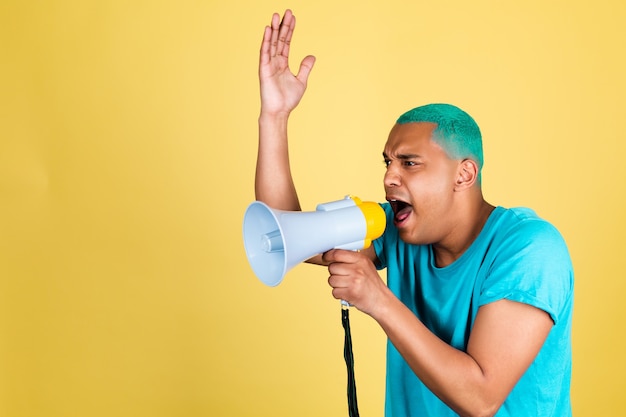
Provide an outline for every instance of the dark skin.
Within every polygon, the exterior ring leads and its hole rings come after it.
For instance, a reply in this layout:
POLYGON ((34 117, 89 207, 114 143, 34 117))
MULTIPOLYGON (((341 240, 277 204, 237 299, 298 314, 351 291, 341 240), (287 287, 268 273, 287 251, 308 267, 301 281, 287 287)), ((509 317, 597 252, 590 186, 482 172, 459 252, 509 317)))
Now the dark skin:
MULTIPOLYGON (((537 355, 553 325, 548 313, 531 306, 507 300, 496 301, 480 308, 465 351, 458 350, 442 341, 421 323, 418 319, 387 287, 374 266, 375 254, 371 247, 359 252, 332 250, 310 261, 327 267, 333 297, 347 301, 376 321, 415 373, 434 393, 459 414, 465 416, 495 414, 521 376, 537 355)), ((403 209, 395 222, 402 240, 409 243, 432 245, 438 267, 449 265, 461 256, 482 229, 494 206, 484 200, 478 178, 478 165, 470 159, 452 160, 432 138, 435 125, 428 123, 409 123, 393 126, 383 151, 387 169, 383 180, 387 199, 393 202, 400 201, 403 209)), ((259 72, 261 91, 261 112, 259 118, 259 145, 255 183, 256 198, 275 208, 294 211, 301 209, 290 169, 287 130, 288 117, 303 97, 316 58, 308 56, 303 59, 296 74, 291 72, 288 62, 289 50, 295 27, 295 17, 288 9, 282 18, 274 13, 270 26, 266 26, 260 51, 259 72)))

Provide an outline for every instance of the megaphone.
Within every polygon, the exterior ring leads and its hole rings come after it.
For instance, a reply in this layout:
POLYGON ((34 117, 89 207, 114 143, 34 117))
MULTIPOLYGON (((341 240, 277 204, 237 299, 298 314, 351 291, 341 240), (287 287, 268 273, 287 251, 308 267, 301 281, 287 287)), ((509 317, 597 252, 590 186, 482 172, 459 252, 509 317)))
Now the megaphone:
POLYGON ((382 235, 385 229, 386 219, 384 211, 378 203, 370 202, 362 202, 358 197, 348 196, 343 199, 318 205, 315 211, 307 212, 272 209, 264 203, 257 201, 250 204, 245 212, 243 224, 244 245, 248 260, 256 276, 266 285, 275 286, 279 284, 290 269, 313 256, 335 248, 351 250, 358 250, 369 247, 372 241, 382 235))

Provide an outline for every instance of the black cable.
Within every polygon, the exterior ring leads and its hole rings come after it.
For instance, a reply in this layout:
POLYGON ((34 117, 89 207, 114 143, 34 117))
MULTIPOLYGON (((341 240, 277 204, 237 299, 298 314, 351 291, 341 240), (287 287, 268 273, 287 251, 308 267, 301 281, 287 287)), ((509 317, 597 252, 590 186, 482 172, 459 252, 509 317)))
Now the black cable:
POLYGON ((349 319, 349 310, 348 306, 342 306, 342 324, 345 331, 344 348, 344 356, 347 368, 348 379, 347 388, 348 403, 349 417, 359 417, 356 389, 354 370, 354 360, 353 356, 351 335, 349 319))

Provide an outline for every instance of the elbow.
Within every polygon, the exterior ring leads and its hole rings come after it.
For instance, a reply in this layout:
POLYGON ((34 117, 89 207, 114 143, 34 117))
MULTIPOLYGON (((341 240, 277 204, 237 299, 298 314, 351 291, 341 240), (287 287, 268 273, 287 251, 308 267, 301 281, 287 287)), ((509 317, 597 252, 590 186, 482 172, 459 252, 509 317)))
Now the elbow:
POLYGON ((461 397, 452 398, 450 397, 438 396, 442 401, 460 417, 492 417, 496 415, 502 406, 505 399, 492 398, 487 394, 483 394, 473 391, 461 397))
POLYGON ((473 407, 471 409, 457 410, 458 414, 463 417, 491 417, 495 416, 499 409, 501 405, 500 403, 486 403, 482 404, 477 404, 473 407))
POLYGON ((454 406, 451 406, 456 413, 463 417, 492 417, 496 415, 502 406, 508 394, 499 390, 495 389, 493 384, 486 385, 475 384, 473 389, 467 391, 463 396, 457 397, 454 401, 454 406))

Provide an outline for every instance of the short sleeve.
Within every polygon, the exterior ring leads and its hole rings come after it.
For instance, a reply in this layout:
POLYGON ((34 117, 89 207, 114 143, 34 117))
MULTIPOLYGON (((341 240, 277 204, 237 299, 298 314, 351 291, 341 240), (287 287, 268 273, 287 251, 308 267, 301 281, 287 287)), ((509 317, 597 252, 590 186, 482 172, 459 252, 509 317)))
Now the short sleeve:
POLYGON ((536 218, 523 218, 503 236, 502 242, 493 245, 497 251, 491 262, 489 271, 482 285, 479 304, 484 305, 502 299, 506 299, 531 305, 547 312, 555 324, 559 321, 573 291, 573 274, 571 260, 565 243, 561 235, 549 222, 536 218))

